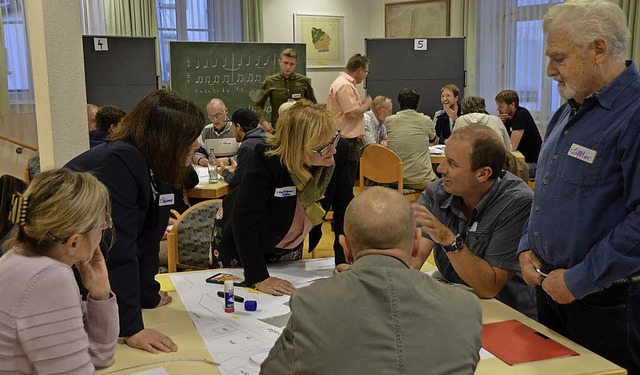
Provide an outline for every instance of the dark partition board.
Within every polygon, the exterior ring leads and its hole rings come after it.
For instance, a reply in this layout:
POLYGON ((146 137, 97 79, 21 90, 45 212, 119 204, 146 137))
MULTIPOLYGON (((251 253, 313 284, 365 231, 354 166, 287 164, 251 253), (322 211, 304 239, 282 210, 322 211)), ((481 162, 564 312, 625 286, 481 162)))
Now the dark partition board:
POLYGON ((383 95, 392 99, 394 104, 394 112, 398 111, 397 98, 398 92, 404 88, 415 88, 421 96, 419 111, 432 117, 436 110, 441 109, 440 96, 441 87, 450 83, 456 84, 461 90, 460 98, 463 98, 465 82, 465 38, 427 38, 427 51, 414 51, 414 39, 390 39, 365 39, 366 56, 370 59, 370 72, 366 80, 366 88, 367 94, 372 96, 383 95))
POLYGON ((156 54, 156 40, 152 37, 126 37, 104 36, 83 36, 83 43, 86 89, 88 102, 99 106, 108 105, 114 105, 128 112, 132 109, 134 105, 149 93, 157 89, 156 54), (93 42, 96 37, 107 39, 108 51, 95 51, 93 42))
MULTIPOLYGON (((260 92, 260 88, 266 77, 280 72, 278 61, 281 52, 286 48, 293 48, 298 53, 296 72, 302 74, 306 74, 306 45, 300 44, 209 42, 170 42, 171 80, 171 89, 180 95, 193 101, 206 111, 206 104, 213 98, 219 98, 223 100, 231 113, 239 108, 253 108, 260 92)), ((270 113, 270 108, 265 110, 270 113)))

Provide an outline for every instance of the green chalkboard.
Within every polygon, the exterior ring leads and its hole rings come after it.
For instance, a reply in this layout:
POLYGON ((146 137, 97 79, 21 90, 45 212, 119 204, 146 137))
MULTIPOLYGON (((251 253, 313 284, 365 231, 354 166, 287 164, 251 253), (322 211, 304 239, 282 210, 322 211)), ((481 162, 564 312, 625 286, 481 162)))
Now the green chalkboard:
MULTIPOLYGON (((238 108, 249 108, 254 109, 262 84, 266 77, 280 72, 278 61, 281 52, 286 48, 294 48, 298 55, 296 72, 306 75, 306 45, 300 44, 209 42, 170 42, 170 75, 171 89, 183 97, 192 100, 206 112, 206 104, 213 98, 220 98, 225 102, 230 114, 238 108)), ((265 108, 268 113, 272 110, 265 108)))

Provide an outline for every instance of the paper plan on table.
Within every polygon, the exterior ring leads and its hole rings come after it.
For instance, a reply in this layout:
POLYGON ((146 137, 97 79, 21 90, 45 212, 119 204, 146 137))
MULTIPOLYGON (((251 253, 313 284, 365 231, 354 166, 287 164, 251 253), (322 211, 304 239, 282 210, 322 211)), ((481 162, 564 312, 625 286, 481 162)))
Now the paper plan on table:
MULTIPOLYGON (((235 294, 249 300, 256 300, 258 305, 257 311, 249 312, 245 311, 242 303, 235 303, 235 313, 224 313, 224 299, 217 296, 217 292, 223 290, 223 286, 204 282, 206 278, 220 271, 213 269, 210 273, 204 272, 178 274, 170 275, 171 280, 214 361, 220 363, 219 370, 224 375, 250 375, 259 373, 259 365, 282 332, 282 328, 265 322, 266 321, 283 321, 277 317, 288 315, 290 311, 288 304, 289 296, 276 297, 268 294, 261 293, 249 288, 235 287, 235 294)), ((295 262, 268 267, 270 275, 290 281, 295 286, 299 288, 332 274, 332 269, 321 269, 314 271, 306 271, 304 262, 295 262)), ((244 277, 242 269, 225 269, 224 272, 244 277)))

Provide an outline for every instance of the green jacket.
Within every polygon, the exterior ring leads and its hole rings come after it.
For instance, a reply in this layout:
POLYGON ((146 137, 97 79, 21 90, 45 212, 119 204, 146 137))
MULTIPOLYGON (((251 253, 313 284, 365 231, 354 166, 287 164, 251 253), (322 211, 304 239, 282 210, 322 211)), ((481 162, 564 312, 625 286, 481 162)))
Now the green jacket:
POLYGON ((275 128, 278 117, 278 108, 290 99, 297 100, 303 98, 307 99, 315 103, 317 103, 311 83, 310 79, 303 75, 295 72, 287 79, 280 73, 267 77, 261 88, 261 92, 256 104, 256 112, 258 115, 261 123, 266 120, 266 113, 269 109, 264 107, 268 98, 271 106, 271 124, 275 128))

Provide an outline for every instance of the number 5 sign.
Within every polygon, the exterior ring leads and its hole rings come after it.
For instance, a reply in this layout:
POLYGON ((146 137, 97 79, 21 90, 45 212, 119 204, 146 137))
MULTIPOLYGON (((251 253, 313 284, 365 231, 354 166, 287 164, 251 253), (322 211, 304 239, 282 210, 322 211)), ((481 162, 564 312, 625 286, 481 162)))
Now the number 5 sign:
POLYGON ((427 49, 427 39, 414 39, 414 50, 419 51, 419 50, 426 51, 427 49))

